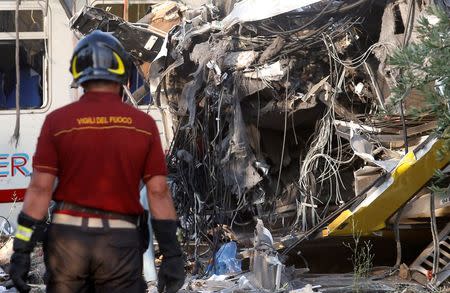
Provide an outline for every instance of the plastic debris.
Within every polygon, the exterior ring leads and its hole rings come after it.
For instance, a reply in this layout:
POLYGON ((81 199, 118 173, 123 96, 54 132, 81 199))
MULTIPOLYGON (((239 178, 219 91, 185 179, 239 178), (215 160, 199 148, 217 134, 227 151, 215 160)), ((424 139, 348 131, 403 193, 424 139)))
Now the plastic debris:
POLYGON ((215 256, 214 269, 214 274, 217 275, 233 274, 241 272, 241 261, 236 258, 237 248, 236 242, 233 241, 223 244, 218 251, 215 256))

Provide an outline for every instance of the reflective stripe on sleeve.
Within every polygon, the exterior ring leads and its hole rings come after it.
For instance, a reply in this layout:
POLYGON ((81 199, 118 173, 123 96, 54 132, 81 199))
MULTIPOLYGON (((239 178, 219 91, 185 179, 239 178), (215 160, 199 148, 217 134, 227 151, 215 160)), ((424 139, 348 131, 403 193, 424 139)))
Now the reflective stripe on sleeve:
POLYGON ((19 239, 27 242, 30 241, 31 237, 33 233, 33 229, 20 225, 18 225, 15 237, 19 239))

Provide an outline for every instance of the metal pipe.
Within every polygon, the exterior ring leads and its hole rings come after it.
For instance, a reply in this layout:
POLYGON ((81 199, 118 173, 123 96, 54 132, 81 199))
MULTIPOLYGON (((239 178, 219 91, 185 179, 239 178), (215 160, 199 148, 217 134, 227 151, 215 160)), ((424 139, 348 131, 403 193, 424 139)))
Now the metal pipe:
POLYGON ((404 115, 404 111, 403 107, 404 103, 404 99, 402 98, 400 102, 400 111, 402 123, 403 132, 403 136, 405 149, 405 154, 407 154, 409 150, 407 136, 407 129, 404 115))

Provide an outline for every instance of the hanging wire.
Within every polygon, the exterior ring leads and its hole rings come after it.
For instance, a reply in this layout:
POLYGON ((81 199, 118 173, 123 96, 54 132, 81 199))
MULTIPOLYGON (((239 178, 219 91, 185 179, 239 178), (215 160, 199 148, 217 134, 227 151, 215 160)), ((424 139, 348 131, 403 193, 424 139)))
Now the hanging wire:
POLYGON ((16 118, 14 132, 11 139, 11 143, 17 148, 19 142, 20 136, 20 58, 19 53, 20 47, 19 24, 19 14, 20 0, 16 0, 15 21, 16 36, 15 43, 15 59, 16 67, 15 65, 16 73, 16 94, 15 98, 16 104, 16 118))
POLYGON ((393 48, 394 44, 387 42, 379 42, 372 45, 361 55, 357 57, 350 60, 341 60, 338 55, 337 50, 335 46, 331 36, 325 33, 324 35, 329 46, 329 52, 332 58, 337 62, 342 65, 346 68, 351 69, 355 69, 363 65, 371 55, 374 50, 380 47, 386 48, 384 49, 389 51, 389 47, 393 48))
POLYGON ((437 280, 437 274, 439 273, 440 259, 440 250, 439 241, 440 243, 439 235, 437 227, 436 219, 435 204, 435 191, 431 191, 430 200, 430 223, 432 235, 433 243, 433 252, 432 275, 432 280, 429 282, 431 287, 435 287, 434 286, 437 280))
POLYGON ((355 157, 354 152, 348 159, 344 159, 343 146, 340 136, 334 135, 333 128, 336 119, 334 111, 336 96, 342 81, 344 80, 345 70, 339 68, 345 68, 350 64, 356 64, 353 62, 361 62, 368 56, 364 55, 351 63, 345 64, 337 57, 337 51, 329 35, 323 34, 322 39, 328 52, 330 69, 329 79, 331 87, 327 92, 330 104, 323 116, 318 122, 316 130, 308 151, 305 157, 300 163, 299 177, 298 182, 300 195, 297 201, 297 212, 296 225, 300 224, 302 232, 308 230, 308 222, 314 225, 325 216, 332 199, 336 205, 342 205, 344 201, 341 194, 341 188, 345 188, 339 171, 342 165, 349 164, 355 157), (325 204, 319 198, 320 193, 316 191, 312 187, 317 184, 321 189, 328 180, 329 194, 325 204), (323 213, 319 215, 316 209, 317 203, 324 204, 323 213), (319 175, 314 175, 319 168, 321 171, 319 175), (337 143, 337 147, 333 149, 333 141, 337 143))
POLYGON ((276 188, 275 191, 275 196, 278 196, 278 194, 280 183, 283 166, 286 142, 287 125, 288 113, 288 107, 289 87, 289 67, 288 67, 286 75, 285 94, 285 98, 284 123, 284 127, 282 145, 280 161, 279 170, 276 188))

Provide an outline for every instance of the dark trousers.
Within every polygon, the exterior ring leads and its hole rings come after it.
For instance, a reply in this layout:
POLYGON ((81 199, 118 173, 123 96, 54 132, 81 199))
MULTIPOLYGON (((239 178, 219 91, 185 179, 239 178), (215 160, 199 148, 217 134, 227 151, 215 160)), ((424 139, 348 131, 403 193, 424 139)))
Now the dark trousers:
POLYGON ((49 228, 44 247, 44 253, 47 272, 47 292, 52 293, 120 293, 142 293, 146 292, 146 284, 143 278, 143 262, 142 255, 143 251, 140 236, 136 229, 103 228, 92 228, 53 224, 49 228))

